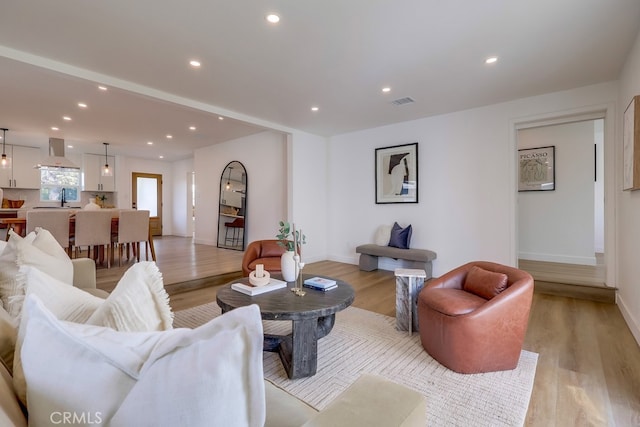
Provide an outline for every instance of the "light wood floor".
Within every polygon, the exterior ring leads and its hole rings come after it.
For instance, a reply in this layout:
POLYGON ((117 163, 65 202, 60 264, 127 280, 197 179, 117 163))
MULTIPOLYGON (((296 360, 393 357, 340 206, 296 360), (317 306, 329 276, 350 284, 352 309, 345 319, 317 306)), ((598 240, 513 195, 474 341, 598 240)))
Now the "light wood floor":
MULTIPOLYGON (((524 349, 538 353, 539 357, 533 391, 526 421, 526 426, 640 426, 640 350, 624 321, 616 305, 574 298, 535 293, 524 349)), ((159 267, 165 278, 165 283, 173 283, 181 277, 206 284, 203 274, 216 273, 230 278, 240 269, 242 253, 193 244, 190 239, 165 237, 156 241, 159 267)), ((361 272, 356 265, 325 261, 306 265, 305 273, 334 276, 352 284, 356 291, 354 306, 391 316, 395 316, 395 279, 391 271, 361 272)), ((194 290, 172 293, 171 304, 174 311, 214 301, 219 284, 194 290)), ((98 270, 100 287, 109 290, 127 267, 98 270)))

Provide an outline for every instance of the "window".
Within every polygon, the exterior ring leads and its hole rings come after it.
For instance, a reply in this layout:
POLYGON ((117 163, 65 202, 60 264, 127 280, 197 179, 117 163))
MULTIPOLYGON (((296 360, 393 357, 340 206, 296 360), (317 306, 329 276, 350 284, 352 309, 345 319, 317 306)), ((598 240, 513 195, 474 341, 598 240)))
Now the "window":
POLYGON ((65 201, 70 202, 76 202, 80 201, 80 170, 76 169, 47 167, 41 167, 40 172, 41 172, 40 201, 61 201, 62 197, 62 191, 64 188, 65 197, 65 201))

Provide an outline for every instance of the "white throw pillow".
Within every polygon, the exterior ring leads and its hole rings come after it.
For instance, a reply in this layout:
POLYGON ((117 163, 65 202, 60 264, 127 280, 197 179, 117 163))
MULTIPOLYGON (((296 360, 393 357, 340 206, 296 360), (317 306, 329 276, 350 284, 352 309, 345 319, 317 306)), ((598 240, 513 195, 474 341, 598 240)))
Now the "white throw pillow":
MULTIPOLYGON (((84 323, 107 327, 120 331, 128 331, 145 332, 172 329, 173 317, 169 303, 169 298, 164 288, 161 274, 154 262, 142 262, 134 265, 127 270, 112 292, 106 300, 62 282, 31 266, 22 266, 18 275, 25 284, 26 294, 37 296, 57 319, 77 323, 84 323)), ((24 324, 29 320, 22 318, 20 324, 13 361, 13 376, 16 393, 22 402, 26 404, 26 387, 21 356, 21 350, 24 338, 24 324)))
POLYGON ((389 244, 391 233, 392 226, 388 225, 380 225, 376 231, 374 238, 374 243, 379 246, 386 246, 389 244))
POLYGON ((18 283, 17 279, 18 269, 16 260, 17 256, 17 247, 18 243, 24 240, 32 243, 36 236, 34 232, 30 233, 24 238, 9 229, 9 239, 4 249, 0 255, 0 297, 3 307, 11 316, 15 318, 19 312, 18 305, 10 304, 9 300, 16 295, 23 295, 23 283, 18 283))
POLYGON ((105 300, 57 279, 41 271, 37 268, 32 266, 20 266, 19 275, 24 275, 25 287, 26 295, 35 294, 43 301, 48 310, 60 320, 68 321, 78 323, 86 323, 89 319, 100 306, 104 304, 105 300))
POLYGON ((19 317, 25 291, 22 276, 18 272, 19 266, 33 266, 52 277, 70 285, 73 283, 73 264, 65 251, 48 231, 38 227, 35 233, 30 233, 26 238, 22 238, 11 231, 9 243, 3 252, 2 257, 8 264, 13 258, 13 266, 8 269, 0 284, 0 293, 4 307, 11 316, 15 318, 19 317))
POLYGON ((127 270, 105 302, 96 310, 86 323, 91 325, 106 326, 121 331, 160 331, 172 328, 173 316, 169 303, 169 297, 164 288, 162 275, 155 262, 138 262, 127 270))
POLYGON ((29 421, 31 425, 51 425, 53 414, 70 413, 84 418, 85 424, 99 425, 190 426, 262 426, 265 421, 265 396, 262 361, 263 332, 259 309, 256 305, 236 309, 196 329, 177 329, 161 332, 120 332, 107 328, 58 321, 35 296, 29 296, 25 304, 28 320, 25 333, 22 358, 28 387, 29 421))

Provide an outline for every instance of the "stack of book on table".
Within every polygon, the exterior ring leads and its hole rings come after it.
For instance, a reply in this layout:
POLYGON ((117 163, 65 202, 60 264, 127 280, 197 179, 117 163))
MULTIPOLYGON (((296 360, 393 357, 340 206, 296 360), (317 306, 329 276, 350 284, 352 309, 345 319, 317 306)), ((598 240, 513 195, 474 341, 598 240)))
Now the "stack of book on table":
POLYGON ((262 294, 268 292, 286 287, 288 284, 284 281, 271 278, 267 284, 262 286, 255 286, 250 284, 240 283, 233 283, 231 286, 232 289, 247 295, 253 296, 262 294))
POLYGON ((317 290, 323 291, 327 291, 336 288, 338 286, 335 280, 319 277, 315 277, 304 280, 304 287, 317 290))

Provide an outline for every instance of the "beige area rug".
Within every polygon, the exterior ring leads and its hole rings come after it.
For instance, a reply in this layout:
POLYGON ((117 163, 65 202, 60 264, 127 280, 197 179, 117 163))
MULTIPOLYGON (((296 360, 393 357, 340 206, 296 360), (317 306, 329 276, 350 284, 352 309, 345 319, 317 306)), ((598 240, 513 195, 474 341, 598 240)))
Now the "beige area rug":
MULTIPOLYGON (((449 370, 430 357, 422 348, 418 334, 409 335, 395 329, 395 318, 352 307, 336 314, 336 323, 331 333, 318 342, 318 367, 317 374, 309 378, 289 380, 276 353, 264 352, 264 373, 267 378, 294 395, 318 409, 324 408, 363 373, 375 374, 404 385, 425 395, 427 399, 427 426, 519 426, 524 424, 533 385, 538 354, 523 350, 516 370, 484 374, 462 375, 449 370)), ((174 327, 196 327, 221 313, 215 302, 175 312, 174 327)), ((290 330, 290 321, 265 321, 265 332, 283 334, 290 330)))

